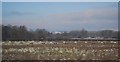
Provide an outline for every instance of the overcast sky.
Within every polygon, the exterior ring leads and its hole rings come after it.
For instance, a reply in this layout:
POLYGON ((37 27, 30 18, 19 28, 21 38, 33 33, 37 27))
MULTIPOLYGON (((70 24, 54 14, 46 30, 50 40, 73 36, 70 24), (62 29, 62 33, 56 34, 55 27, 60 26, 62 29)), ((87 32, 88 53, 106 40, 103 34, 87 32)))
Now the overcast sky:
POLYGON ((120 0, 1 0, 4 2, 118 2, 120 0))
POLYGON ((51 3, 49 2, 45 3, 39 2, 37 3, 33 2, 29 3, 17 2, 7 2, 5 3, 4 1, 2 8, 3 12, 2 17, 3 18, 2 21, 4 25, 10 24, 13 25, 24 25, 28 27, 30 29, 34 29, 38 28, 42 29, 44 28, 48 30, 49 31, 65 31, 76 30, 80 30, 84 28, 84 29, 89 30, 106 30, 104 29, 117 30, 118 28, 118 7, 117 2, 100 2, 102 3, 94 2, 80 2, 74 3, 76 2, 63 3, 57 2, 59 3, 51 3))

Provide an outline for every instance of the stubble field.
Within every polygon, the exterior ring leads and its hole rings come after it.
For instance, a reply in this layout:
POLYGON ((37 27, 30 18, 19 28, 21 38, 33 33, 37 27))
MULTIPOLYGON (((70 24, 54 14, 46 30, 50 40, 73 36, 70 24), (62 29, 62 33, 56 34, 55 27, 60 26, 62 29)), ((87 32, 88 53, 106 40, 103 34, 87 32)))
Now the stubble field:
POLYGON ((117 60, 118 58, 118 41, 56 41, 58 42, 54 41, 4 41, 6 42, 2 42, 2 49, 3 47, 2 52, 3 56, 2 57, 3 60, 117 60))

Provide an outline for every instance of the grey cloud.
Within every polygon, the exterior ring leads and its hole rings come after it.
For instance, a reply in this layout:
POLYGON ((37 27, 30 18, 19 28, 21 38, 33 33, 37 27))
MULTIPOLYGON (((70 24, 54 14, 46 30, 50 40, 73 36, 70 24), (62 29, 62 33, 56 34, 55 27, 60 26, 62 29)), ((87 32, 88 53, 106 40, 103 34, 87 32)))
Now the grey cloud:
POLYGON ((31 12, 19 11, 8 11, 6 14, 3 10, 4 15, 3 13, 3 16, 21 16, 28 15, 32 15, 35 14, 31 12))
POLYGON ((106 9, 94 9, 96 10, 91 10, 81 11, 69 13, 58 14, 52 15, 49 16, 51 20, 52 18, 57 21, 63 21, 61 20, 66 21, 70 21, 68 22, 73 21, 83 21, 96 20, 97 21, 98 20, 102 20, 100 21, 105 20, 117 20, 117 11, 116 10, 106 9))
POLYGON ((44 21, 46 25, 45 24, 46 28, 50 27, 49 28, 53 29, 55 28, 59 30, 63 28, 67 30, 67 29, 71 27, 71 29, 76 29, 85 28, 89 29, 91 28, 96 30, 101 29, 108 29, 106 28, 111 29, 117 29, 118 16, 117 9, 107 9, 103 8, 105 9, 93 9, 82 11, 78 11, 65 13, 57 14, 50 15, 45 18, 44 21))
POLYGON ((59 30, 57 31, 64 30, 71 30, 82 29, 82 28, 94 30, 107 29, 117 29, 118 23, 117 24, 118 20, 117 21, 118 17, 117 19, 118 16, 117 9, 109 9, 111 8, 107 9, 109 8, 104 9, 106 8, 102 8, 100 9, 92 9, 81 11, 77 11, 64 13, 56 14, 45 16, 42 18, 38 17, 40 18, 33 20, 34 19, 29 20, 31 19, 26 19, 29 21, 24 20, 20 21, 21 20, 15 21, 17 20, 12 21, 11 23, 11 21, 7 22, 9 21, 4 22, 6 23, 8 22, 9 23, 18 24, 23 24, 31 28, 31 27, 38 28, 43 28, 53 31, 59 30))

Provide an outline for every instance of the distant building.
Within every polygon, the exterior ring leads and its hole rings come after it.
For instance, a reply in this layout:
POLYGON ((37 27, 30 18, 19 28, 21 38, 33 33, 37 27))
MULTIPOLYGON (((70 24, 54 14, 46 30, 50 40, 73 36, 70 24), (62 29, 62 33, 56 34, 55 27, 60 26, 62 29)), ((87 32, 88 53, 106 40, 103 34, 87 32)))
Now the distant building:
POLYGON ((57 31, 59 32, 55 31, 57 32, 52 32, 52 34, 60 34, 65 33, 63 32, 57 31))

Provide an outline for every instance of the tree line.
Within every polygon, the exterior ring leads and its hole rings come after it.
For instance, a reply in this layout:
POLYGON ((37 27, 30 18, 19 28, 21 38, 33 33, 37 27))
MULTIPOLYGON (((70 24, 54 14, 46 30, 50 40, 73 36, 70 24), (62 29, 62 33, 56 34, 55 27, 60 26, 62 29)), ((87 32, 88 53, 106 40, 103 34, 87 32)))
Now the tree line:
POLYGON ((6 25, 2 25, 2 40, 5 41, 9 41, 7 40, 14 41, 18 41, 25 40, 23 41, 33 40, 37 40, 35 41, 40 40, 59 40, 66 39, 77 38, 81 38, 82 39, 90 37, 91 38, 101 37, 102 38, 113 38, 117 39, 118 37, 118 31, 108 30, 94 31, 88 31, 84 29, 80 30, 73 30, 68 32, 66 31, 60 33, 56 33, 50 32, 45 29, 40 29, 32 30, 28 30, 26 26, 18 26, 6 25))

